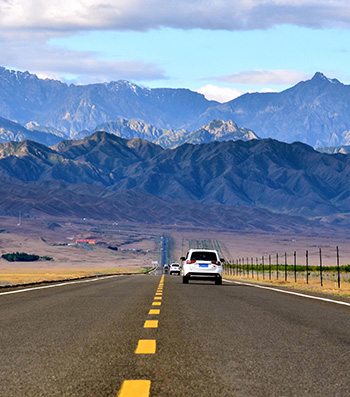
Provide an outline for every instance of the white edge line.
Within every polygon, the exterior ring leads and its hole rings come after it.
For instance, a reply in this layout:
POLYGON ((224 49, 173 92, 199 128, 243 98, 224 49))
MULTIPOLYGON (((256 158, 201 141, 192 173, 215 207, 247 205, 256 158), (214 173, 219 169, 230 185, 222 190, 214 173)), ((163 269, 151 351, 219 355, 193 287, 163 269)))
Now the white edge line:
POLYGON ((294 295, 306 298, 324 301, 327 302, 334 303, 347 306, 350 306, 350 303, 345 302, 336 300, 309 295, 304 294, 285 290, 278 289, 276 288, 259 285, 242 282, 237 281, 233 281, 225 279, 222 280, 229 283, 234 283, 248 286, 257 288, 266 289, 282 293, 294 295))
POLYGON ((110 275, 112 276, 107 276, 85 280, 80 280, 68 282, 64 282, 62 283, 45 286, 37 287, 22 289, 13 291, 5 292, 0 293, 0 295, 6 295, 20 293, 26 292, 43 289, 50 288, 58 287, 68 285, 81 283, 85 283, 92 282, 109 278, 120 277, 124 276, 122 275, 110 275))

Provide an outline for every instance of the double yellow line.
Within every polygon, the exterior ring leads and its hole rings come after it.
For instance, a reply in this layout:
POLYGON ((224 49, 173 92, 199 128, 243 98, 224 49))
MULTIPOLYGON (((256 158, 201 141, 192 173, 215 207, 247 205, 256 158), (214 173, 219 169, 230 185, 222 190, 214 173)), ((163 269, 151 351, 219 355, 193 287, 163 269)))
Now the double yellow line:
MULTIPOLYGON (((150 380, 125 380, 118 394, 118 397, 149 397, 151 382, 150 380)), ((136 348, 135 354, 156 354, 156 339, 140 339, 136 348)), ((164 275, 163 275, 158 286, 154 299, 152 303, 152 307, 157 307, 161 306, 162 302, 163 291, 164 283, 164 275)), ((158 328, 158 320, 151 319, 153 320, 146 320, 144 324, 144 328, 158 328)), ((160 315, 160 308, 151 308, 148 313, 149 316, 154 315, 160 315)))

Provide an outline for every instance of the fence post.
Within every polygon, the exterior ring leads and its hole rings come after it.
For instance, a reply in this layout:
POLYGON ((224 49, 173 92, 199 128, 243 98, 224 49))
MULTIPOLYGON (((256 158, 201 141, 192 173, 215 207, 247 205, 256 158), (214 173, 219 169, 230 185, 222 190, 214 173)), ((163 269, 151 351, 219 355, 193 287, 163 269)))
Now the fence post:
POLYGON ((263 275, 263 279, 265 279, 264 268, 264 256, 262 256, 262 267, 263 275))
POLYGON ((243 256, 242 261, 243 273, 243 277, 245 277, 245 269, 244 262, 244 258, 243 256))
POLYGON ((321 248, 319 248, 320 264, 320 276, 321 286, 323 286, 323 279, 322 264, 322 255, 321 248))
POLYGON ((296 256, 296 251, 294 251, 294 279, 296 284, 297 280, 297 266, 296 262, 297 264, 296 259, 297 259, 296 256))
POLYGON ((285 281, 287 281, 287 254, 285 251, 285 281))
POLYGON ((337 257, 337 263, 338 279, 338 288, 340 288, 340 270, 339 255, 339 250, 337 245, 336 249, 337 257))
POLYGON ((258 263, 258 259, 256 256, 256 266, 257 280, 259 279, 258 263))
POLYGON ((246 260, 247 266, 247 275, 249 279, 249 259, 247 256, 246 260))
POLYGON ((276 253, 276 260, 277 274, 277 281, 279 279, 279 275, 278 262, 278 253, 276 253))
POLYGON ((254 278, 254 272, 253 261, 253 257, 251 257, 251 266, 252 274, 252 278, 254 278))
POLYGON ((309 275, 308 260, 308 250, 306 250, 306 281, 308 285, 309 279, 309 275))
POLYGON ((271 255, 269 255, 269 280, 271 280, 271 255))

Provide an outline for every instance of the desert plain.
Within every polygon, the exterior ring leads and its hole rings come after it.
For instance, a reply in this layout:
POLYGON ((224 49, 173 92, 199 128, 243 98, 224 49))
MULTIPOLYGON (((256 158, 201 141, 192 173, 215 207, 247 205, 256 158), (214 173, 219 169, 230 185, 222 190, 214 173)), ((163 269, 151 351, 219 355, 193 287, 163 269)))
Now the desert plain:
MULTIPOLYGON (((5 258, 0 258, 0 287, 6 287, 46 281, 55 281, 107 274, 134 273, 144 272, 152 268, 154 261, 160 261, 161 238, 164 234, 169 239, 168 262, 179 262, 181 256, 185 255, 188 249, 198 247, 217 248, 228 263, 235 263, 240 257, 251 264, 251 258, 255 264, 257 258, 260 264, 263 255, 266 265, 271 254, 272 264, 276 263, 276 252, 279 256, 279 263, 284 264, 286 252, 288 265, 293 265, 295 250, 297 254, 297 264, 304 265, 306 249, 309 254, 309 265, 319 266, 319 249, 322 248, 322 266, 336 266, 336 246, 339 247, 341 266, 350 264, 350 240, 348 235, 341 231, 327 234, 327 227, 311 232, 307 230, 303 233, 283 233, 260 231, 242 231, 213 228, 170 225, 158 225, 143 223, 103 221, 88 219, 73 219, 36 217, 18 219, 14 217, 0 217, 0 256, 7 253, 20 252, 51 257, 49 261, 42 260, 34 262, 8 262, 5 258), (95 239, 95 245, 84 245, 75 243, 80 239, 95 239), (117 246, 118 250, 110 249, 117 246)), ((294 285, 290 276, 287 284, 281 275, 277 284, 305 288, 305 281, 298 279, 298 283, 294 285)), ((350 288, 350 283, 346 275, 342 275, 342 291, 346 293, 350 288)), ((323 290, 336 288, 334 280, 329 281, 325 275, 323 290)), ((310 288, 318 289, 319 281, 310 277, 310 288)), ((260 277, 260 282, 267 281, 260 277)))

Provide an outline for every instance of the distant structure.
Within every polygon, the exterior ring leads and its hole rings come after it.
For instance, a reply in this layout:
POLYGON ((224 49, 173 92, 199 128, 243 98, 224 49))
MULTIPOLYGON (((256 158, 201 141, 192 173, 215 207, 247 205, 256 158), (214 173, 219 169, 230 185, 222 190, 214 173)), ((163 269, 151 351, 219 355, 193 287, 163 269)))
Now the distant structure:
POLYGON ((77 244, 81 243, 94 245, 96 244, 96 240, 92 239, 77 239, 76 241, 76 245, 77 244))
POLYGON ((17 226, 21 226, 21 211, 19 211, 18 223, 17 226))

